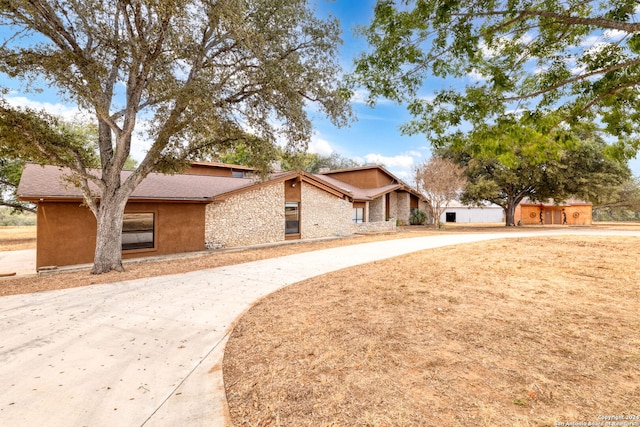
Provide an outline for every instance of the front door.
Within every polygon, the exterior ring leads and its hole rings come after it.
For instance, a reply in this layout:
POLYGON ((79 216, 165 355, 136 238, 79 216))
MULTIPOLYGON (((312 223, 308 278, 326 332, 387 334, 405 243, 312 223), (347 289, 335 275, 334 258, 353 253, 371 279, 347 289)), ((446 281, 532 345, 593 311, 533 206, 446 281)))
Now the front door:
POLYGON ((385 196, 385 220, 389 220, 391 216, 390 215, 390 195, 388 192, 385 196))
POLYGON ((285 235, 294 235, 300 233, 299 222, 299 202, 285 202, 285 235))

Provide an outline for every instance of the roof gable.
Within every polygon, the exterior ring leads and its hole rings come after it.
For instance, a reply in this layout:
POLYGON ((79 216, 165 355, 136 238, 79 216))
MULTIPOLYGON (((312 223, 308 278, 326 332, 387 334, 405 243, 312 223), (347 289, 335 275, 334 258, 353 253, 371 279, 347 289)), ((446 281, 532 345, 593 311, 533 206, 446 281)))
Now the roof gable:
MULTIPOLYGON (((196 201, 206 202, 216 195, 236 189, 253 185, 255 183, 254 179, 199 175, 185 175, 181 174, 171 175, 156 173, 150 173, 135 189, 129 199, 134 200, 196 201)), ((19 199, 36 202, 45 199, 63 200, 61 199, 79 200, 83 198, 80 189, 67 180, 73 173, 70 169, 53 166, 42 166, 34 164, 26 164, 18 189, 19 199)), ((121 175, 123 180, 130 176, 132 171, 123 171, 121 175)), ((90 184, 93 194, 100 194, 96 185, 90 184)), ((90 171, 99 176, 99 170, 90 171)))
MULTIPOLYGON (((204 202, 221 201, 233 194, 239 194, 263 186, 272 185, 296 178, 340 198, 351 197, 350 193, 334 185, 323 181, 312 175, 302 171, 274 173, 267 181, 257 181, 253 178, 237 178, 218 176, 183 174, 170 175, 157 173, 150 173, 134 190, 129 200, 141 200, 204 202)), ((68 179, 73 173, 70 169, 53 166, 44 166, 33 164, 26 164, 18 189, 18 195, 21 200, 36 202, 47 200, 82 200, 83 196, 79 188, 70 183, 68 179)), ((133 172, 129 171, 122 171, 122 179, 125 179, 133 172)), ((99 194, 97 186, 90 184, 93 194, 99 194)), ((92 173, 99 175, 99 171, 93 169, 92 173)))
POLYGON ((346 183, 362 188, 377 188, 393 184, 399 184, 403 182, 400 179, 396 177, 383 167, 378 165, 367 166, 322 172, 321 171, 320 175, 330 176, 346 183))
POLYGON ((371 165, 360 167, 322 172, 316 176, 321 179, 331 183, 336 186, 349 190, 355 199, 361 201, 369 201, 382 196, 393 191, 406 191, 420 199, 425 199, 424 196, 380 165, 371 165))
POLYGON ((303 171, 289 171, 285 172, 278 172, 274 173, 266 180, 255 184, 249 187, 245 187, 232 190, 228 192, 222 193, 214 197, 212 201, 222 201, 230 196, 251 190, 263 186, 272 185, 294 179, 299 179, 322 190, 332 194, 337 197, 343 198, 345 197, 352 198, 352 196, 348 190, 341 188, 323 180, 318 179, 318 177, 303 171))

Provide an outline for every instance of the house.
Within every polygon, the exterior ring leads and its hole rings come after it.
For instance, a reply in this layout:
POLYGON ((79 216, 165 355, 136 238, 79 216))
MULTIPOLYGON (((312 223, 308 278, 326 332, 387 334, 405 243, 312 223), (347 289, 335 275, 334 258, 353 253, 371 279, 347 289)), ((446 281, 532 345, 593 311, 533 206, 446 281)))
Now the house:
POLYGON ((425 210, 426 206, 424 196, 404 182, 379 165, 372 165, 338 170, 322 171, 316 176, 322 180, 335 185, 348 191, 353 199, 353 222, 360 224, 373 223, 395 219, 401 224, 408 224, 412 212, 417 209, 425 210))
POLYGON ((557 202, 552 199, 542 202, 536 202, 529 199, 525 199, 516 207, 514 220, 516 224, 525 225, 592 225, 592 203, 574 198, 571 198, 563 201, 557 202))
POLYGON ((505 217, 504 210, 502 207, 492 203, 487 203, 479 206, 471 205, 465 205, 456 200, 452 200, 444 210, 440 218, 441 223, 505 223, 505 217))
MULTIPOLYGON (((395 218, 386 222, 385 214, 391 218, 400 215, 407 218, 411 205, 417 203, 418 195, 381 167, 372 176, 386 178, 362 188, 339 180, 329 175, 311 174, 302 171, 276 172, 263 182, 254 177, 252 169, 236 165, 198 162, 183 174, 170 175, 150 173, 133 192, 126 205, 123 227, 123 259, 238 246, 273 243, 287 240, 349 235, 364 231, 395 230, 395 218)), ((80 191, 66 180, 71 171, 57 167, 28 164, 25 168, 18 190, 19 199, 37 204, 37 268, 89 263, 93 260, 96 238, 96 222, 92 212, 83 203, 80 191)), ((132 172, 123 171, 123 180, 132 172)))

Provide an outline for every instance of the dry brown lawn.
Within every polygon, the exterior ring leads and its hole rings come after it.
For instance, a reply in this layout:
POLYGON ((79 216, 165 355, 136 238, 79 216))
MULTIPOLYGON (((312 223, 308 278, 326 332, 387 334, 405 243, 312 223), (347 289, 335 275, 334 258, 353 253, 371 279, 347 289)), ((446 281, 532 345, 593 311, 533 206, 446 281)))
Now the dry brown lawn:
POLYGON ((0 227, 0 251, 7 251, 27 249, 31 249, 35 248, 36 242, 36 226, 6 226, 4 227, 0 227))
MULTIPOLYGON (((227 346, 224 363, 225 382, 231 417, 235 425, 266 426, 541 426, 563 421, 596 422, 600 415, 623 415, 640 413, 640 309, 640 238, 567 237, 541 238, 489 242, 431 250, 326 275, 284 289, 261 300, 238 321, 227 346)), ((204 255, 127 264, 126 272, 92 276, 86 271, 0 280, 0 295, 32 292, 185 272, 348 244, 450 232, 528 231, 532 228, 515 228, 448 225, 443 231, 411 226, 397 233, 243 250, 216 252, 204 255)), ((640 230, 640 224, 600 224, 596 227, 640 230)))
POLYGON ((564 237, 501 240, 432 250, 335 272, 290 286, 262 299, 237 322, 227 345, 223 364, 224 378, 232 423, 239 426, 552 426, 560 422, 600 422, 599 416, 622 416, 640 413, 640 237, 564 237))

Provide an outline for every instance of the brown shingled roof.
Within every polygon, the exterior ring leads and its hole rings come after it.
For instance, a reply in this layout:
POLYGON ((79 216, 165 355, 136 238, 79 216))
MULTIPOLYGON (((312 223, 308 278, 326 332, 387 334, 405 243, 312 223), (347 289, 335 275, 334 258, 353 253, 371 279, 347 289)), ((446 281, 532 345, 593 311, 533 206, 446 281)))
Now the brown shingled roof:
POLYGON ((403 188, 400 184, 392 184, 375 188, 361 188, 324 174, 315 174, 314 176, 318 179, 326 182, 344 190, 349 192, 349 195, 352 196, 354 200, 363 201, 369 201, 395 190, 403 188))
MULTIPOLYGON (((139 184, 130 196, 130 200, 148 200, 146 199, 173 201, 207 201, 216 195, 250 186, 256 182, 252 179, 195 175, 169 175, 157 173, 151 173, 139 184)), ((26 164, 18 189, 18 195, 20 199, 30 201, 37 201, 41 199, 82 199, 82 195, 79 189, 64 179, 72 174, 69 169, 52 166, 42 166, 34 164, 26 164)), ((133 172, 124 171, 122 175, 123 180, 133 172)), ((92 189, 97 192, 97 187, 92 185, 92 189)))
POLYGON ((555 206, 571 206, 588 205, 592 205, 592 203, 587 201, 582 200, 577 198, 572 197, 565 200, 557 201, 553 199, 549 199, 544 201, 534 201, 528 198, 524 198, 520 203, 522 205, 541 205, 550 207, 555 206))

